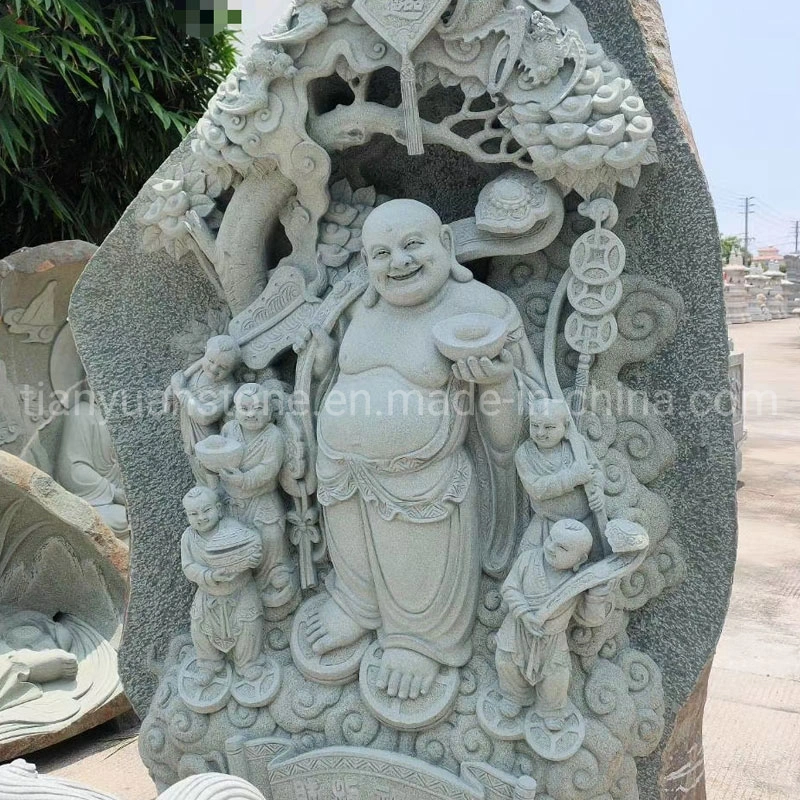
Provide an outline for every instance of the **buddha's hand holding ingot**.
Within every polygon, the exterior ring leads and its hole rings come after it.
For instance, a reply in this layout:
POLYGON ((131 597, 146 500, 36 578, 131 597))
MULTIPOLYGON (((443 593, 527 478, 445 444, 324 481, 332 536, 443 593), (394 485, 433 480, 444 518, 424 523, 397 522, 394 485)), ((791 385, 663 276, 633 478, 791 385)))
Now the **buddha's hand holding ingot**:
POLYGON ((434 327, 433 333, 435 342, 440 353, 453 362, 453 373, 457 378, 466 382, 482 385, 494 385, 503 383, 510 378, 513 372, 513 360, 511 355, 505 348, 508 332, 505 320, 486 314, 470 313, 455 316, 439 322, 434 327))
POLYGON ((460 359, 453 364, 453 373, 459 380, 480 385, 496 385, 504 383, 512 376, 514 367, 512 356, 508 350, 503 349, 499 357, 494 359, 485 356, 481 357, 471 356, 465 359, 460 359))

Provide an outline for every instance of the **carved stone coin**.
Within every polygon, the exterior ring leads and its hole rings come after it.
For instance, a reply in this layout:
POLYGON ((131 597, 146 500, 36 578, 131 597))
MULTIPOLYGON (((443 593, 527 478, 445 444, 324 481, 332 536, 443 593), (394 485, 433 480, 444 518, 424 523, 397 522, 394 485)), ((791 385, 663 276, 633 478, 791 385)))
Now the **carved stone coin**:
POLYGON ((316 682, 331 685, 340 685, 348 683, 357 677, 360 663, 370 643, 370 636, 366 635, 353 644, 335 650, 320 656, 313 651, 306 632, 310 616, 320 609, 327 599, 327 594, 321 594, 311 598, 302 605, 294 616, 290 640, 291 653, 296 666, 305 677, 316 682))
POLYGON ((233 674, 232 668, 227 661, 222 664, 222 669, 212 677, 211 682, 204 686, 199 679, 199 674, 200 669, 197 657, 193 653, 181 667, 178 678, 178 690, 181 698, 188 708, 198 713, 210 714, 220 710, 225 707, 231 694, 230 690, 233 674))
POLYGON ((591 316, 598 316, 612 312, 618 306, 623 294, 622 280, 616 279, 604 285, 589 284, 574 277, 569 280, 567 289, 569 302, 578 313, 591 316))
POLYGON ((279 691, 281 682, 281 672, 280 667, 273 659, 267 659, 266 663, 260 667, 260 675, 253 679, 247 679, 235 675, 231 688, 231 695, 240 705, 249 708, 258 708, 266 706, 272 701, 279 691))
POLYGON ((589 318, 573 312, 569 317, 565 326, 565 337, 569 345, 578 352, 593 355, 603 352, 611 346, 617 337, 618 329, 617 323, 613 314, 607 314, 598 318, 589 318))
POLYGON ((587 283, 597 285, 609 283, 620 276, 625 266, 626 254, 624 243, 612 232, 604 229, 598 230, 594 229, 579 237, 572 249, 570 256, 570 265, 575 277, 587 283))
POLYGON ((585 737, 586 729, 585 720, 573 703, 569 702, 564 718, 563 726, 557 732, 549 729, 543 718, 534 709, 530 709, 525 717, 524 732, 527 743, 536 754, 549 761, 564 761, 576 754, 581 746, 585 737))
POLYGON ((479 698, 476 711, 479 722, 484 730, 492 737, 505 741, 512 741, 524 738, 524 728, 525 714, 523 710, 514 717, 510 718, 504 715, 499 707, 503 698, 497 686, 490 686, 479 698))
POLYGON ((359 682, 362 697, 372 712, 379 720, 396 729, 403 730, 419 730, 432 727, 449 715, 457 699, 460 680, 458 669, 451 667, 441 667, 429 693, 416 699, 402 699, 398 697, 389 697, 385 690, 377 685, 383 651, 378 642, 374 642, 367 651, 361 663, 359 682))

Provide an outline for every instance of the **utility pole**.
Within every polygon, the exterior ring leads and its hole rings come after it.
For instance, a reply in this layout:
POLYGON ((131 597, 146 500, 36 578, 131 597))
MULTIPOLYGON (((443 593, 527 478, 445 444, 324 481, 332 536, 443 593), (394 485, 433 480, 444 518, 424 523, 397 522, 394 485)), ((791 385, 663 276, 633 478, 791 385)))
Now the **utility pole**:
POLYGON ((794 231, 795 243, 794 254, 800 254, 800 220, 796 220, 794 223, 794 231))
POLYGON ((755 196, 748 196, 742 199, 744 203, 745 227, 744 245, 745 255, 744 262, 746 266, 750 266, 750 255, 749 242, 750 238, 749 233, 749 217, 753 210, 753 204, 755 200, 755 196))

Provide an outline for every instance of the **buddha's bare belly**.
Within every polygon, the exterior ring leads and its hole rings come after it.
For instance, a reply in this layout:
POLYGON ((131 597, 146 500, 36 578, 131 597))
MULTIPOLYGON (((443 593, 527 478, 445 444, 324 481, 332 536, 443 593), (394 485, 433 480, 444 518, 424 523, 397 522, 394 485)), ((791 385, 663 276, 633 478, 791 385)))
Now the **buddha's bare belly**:
POLYGON ((443 415, 447 410, 445 386, 438 390, 416 386, 390 367, 383 367, 356 374, 341 373, 320 411, 318 424, 321 437, 328 446, 337 451, 374 459, 391 458, 413 452, 429 443, 444 423, 443 415))

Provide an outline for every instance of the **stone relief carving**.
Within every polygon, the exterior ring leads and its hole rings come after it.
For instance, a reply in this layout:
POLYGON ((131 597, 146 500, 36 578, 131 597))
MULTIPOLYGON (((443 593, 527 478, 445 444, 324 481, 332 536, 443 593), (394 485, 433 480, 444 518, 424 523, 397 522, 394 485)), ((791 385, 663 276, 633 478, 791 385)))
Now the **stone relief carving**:
POLYGON ((45 474, 6 453, 0 454, 0 758, 5 759, 52 743, 116 716, 127 708, 117 672, 117 652, 125 590, 123 580, 117 571, 125 566, 126 551, 88 507, 60 487, 45 474))
MULTIPOLYGON (((683 557, 669 534, 669 507, 652 486, 675 457, 673 442, 643 393, 628 386, 620 371, 652 357, 675 333, 683 308, 677 293, 626 271, 626 246, 613 230, 630 210, 630 190, 656 158, 652 119, 632 83, 591 37, 582 16, 570 2, 538 2, 511 9, 503 3, 357 3, 299 3, 220 88, 180 161, 155 179, 139 214, 144 249, 194 255, 231 313, 191 325, 210 334, 204 356, 174 376, 168 391, 179 411, 184 447, 198 485, 183 499, 190 523, 182 542, 184 572, 197 585, 189 634, 176 636, 159 666, 160 685, 142 729, 141 754, 162 785, 211 767, 250 778, 274 797, 355 796, 380 788, 387 796, 636 798, 636 760, 656 750, 665 724, 659 666, 632 646, 626 632, 630 614, 683 580, 683 557), (450 147, 484 169, 472 215, 445 224, 434 209, 416 200, 378 193, 348 160, 351 149, 388 135, 417 155, 429 145, 450 147), (487 282, 475 278, 478 258, 488 260, 487 282)), ((182 352, 201 352, 187 331, 182 352)))
POLYGON ((46 344, 52 341, 56 334, 57 329, 54 311, 54 299, 57 281, 50 281, 45 287, 40 294, 33 298, 27 308, 10 309, 4 312, 4 320, 9 328, 9 333, 27 336, 26 343, 35 342, 46 344))
MULTIPOLYGON (((17 759, 9 764, 0 765, 0 790, 5 798, 25 797, 31 800, 116 800, 110 796, 68 780, 38 774, 35 766, 21 759, 17 759)), ((216 774, 202 774, 186 778, 158 796, 158 800, 211 800, 218 797, 227 800, 264 800, 264 796, 254 786, 239 778, 216 774)))
POLYGON ((3 260, 6 269, 0 283, 0 296, 4 326, 0 326, 0 337, 7 360, 0 368, 0 445, 53 476, 69 491, 96 507, 106 523, 122 539, 127 542, 129 527, 122 478, 100 405, 87 386, 84 372, 67 319, 67 302, 75 280, 96 248, 84 242, 61 242, 17 251, 3 260), (28 303, 24 308, 14 306, 18 303, 28 303))
POLYGON ((280 681, 280 673, 274 662, 262 653, 262 621, 264 612, 255 573, 262 570, 267 559, 260 532, 236 519, 223 516, 221 501, 213 490, 207 487, 195 487, 184 498, 184 505, 190 526, 184 533, 181 544, 182 568, 187 578, 198 586, 191 611, 191 627, 196 659, 185 664, 180 686, 181 697, 194 712, 210 713, 224 707, 231 696, 243 707, 266 705, 276 692, 280 681), (233 664, 233 673, 225 658, 229 653, 233 664))
POLYGON ((127 541, 130 531, 121 472, 109 433, 101 411, 91 392, 84 390, 83 397, 70 405, 65 414, 55 476, 62 486, 94 507, 111 530, 123 541, 127 541))

